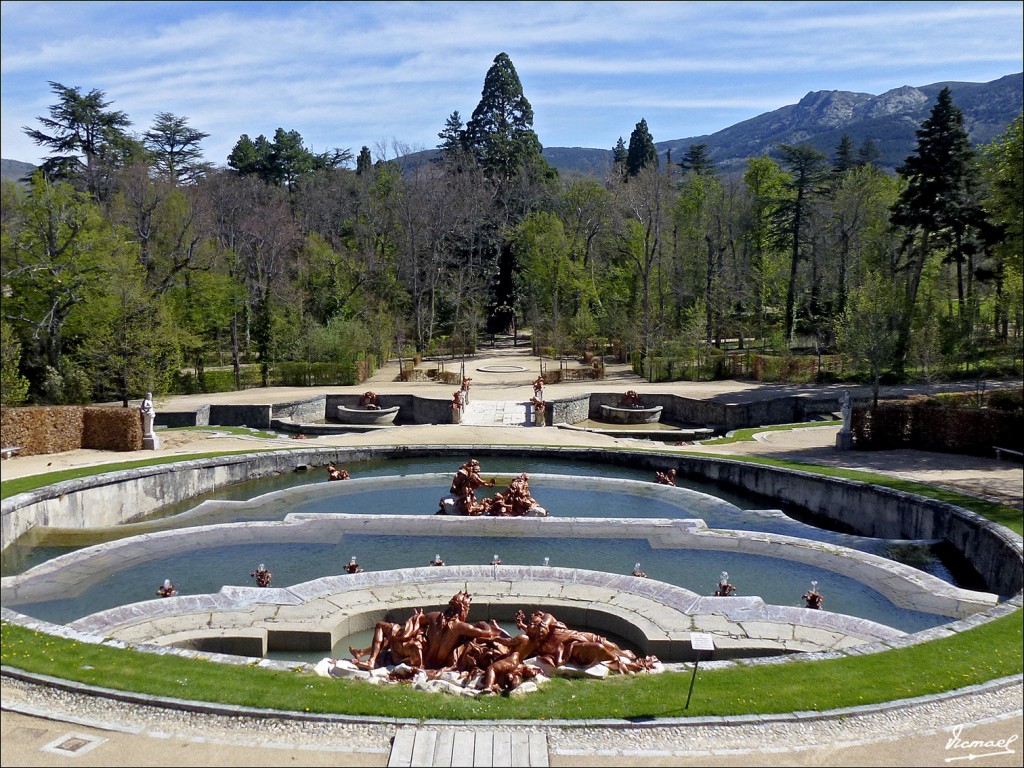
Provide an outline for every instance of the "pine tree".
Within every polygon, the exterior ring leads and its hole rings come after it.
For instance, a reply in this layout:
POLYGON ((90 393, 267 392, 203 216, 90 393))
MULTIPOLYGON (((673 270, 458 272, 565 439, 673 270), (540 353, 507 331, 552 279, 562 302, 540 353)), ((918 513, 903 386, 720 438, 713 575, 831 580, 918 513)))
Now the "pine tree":
MULTIPOLYGON (((946 87, 940 93, 930 115, 916 132, 918 142, 915 151, 897 171, 907 182, 892 210, 892 223, 904 231, 907 311, 900 331, 898 350, 901 372, 909 349, 911 321, 924 268, 930 256, 940 250, 962 271, 964 260, 970 262, 988 228, 978 197, 980 182, 978 169, 961 110, 953 104, 950 88, 946 87)), ((961 278, 960 297, 962 314, 966 300, 961 278)), ((968 263, 968 276, 973 271, 968 263)))
POLYGON ((626 162, 628 154, 626 146, 622 137, 620 136, 612 150, 612 154, 613 166, 612 164, 613 175, 620 179, 624 177, 626 172, 626 162))
POLYGON ((808 144, 794 145, 780 145, 779 149, 783 154, 782 165, 790 175, 788 185, 792 196, 779 207, 779 234, 789 243, 791 256, 789 281, 787 290, 785 326, 787 338, 791 344, 794 340, 797 284, 800 264, 804 256, 806 233, 810 222, 814 204, 827 173, 827 157, 808 144))
POLYGON ((636 125, 631 135, 628 148, 626 162, 626 171, 628 176, 635 176, 644 168, 650 166, 657 169, 658 165, 658 159, 657 152, 653 138, 650 133, 645 119, 641 119, 636 125))
POLYGON ((874 165, 876 161, 880 158, 881 152, 876 143, 870 139, 865 139, 857 153, 857 165, 860 166, 874 165))
POLYGON ((458 111, 455 111, 447 118, 444 129, 437 135, 442 141, 437 147, 445 157, 450 157, 456 154, 465 147, 466 136, 461 116, 458 111))
POLYGON ((690 173, 694 175, 703 176, 713 175, 715 172, 715 166, 708 156, 707 152, 708 146, 705 142, 697 144, 691 144, 683 158, 678 164, 685 173, 690 173))
POLYGON ((58 102, 49 108, 50 118, 36 118, 49 133, 25 127, 24 132, 39 146, 47 146, 53 153, 42 163, 42 170, 49 180, 66 180, 75 184, 78 189, 87 191, 96 199, 104 198, 107 187, 106 181, 112 170, 124 164, 129 157, 140 154, 140 146, 128 136, 126 129, 132 124, 125 113, 108 109, 111 103, 105 97, 105 92, 95 89, 84 95, 79 87, 68 87, 50 80, 51 90, 58 96, 58 102))
POLYGON ((848 134, 843 134, 839 143, 836 148, 832 163, 832 170, 835 175, 840 175, 852 169, 858 164, 855 158, 852 140, 848 134))
POLYGON ((209 169, 209 164, 203 162, 200 143, 210 135, 188 126, 188 118, 175 116, 167 112, 162 112, 157 114, 152 128, 143 135, 144 145, 150 154, 155 171, 173 184, 180 182, 194 182, 209 169))
POLYGON ((506 53, 499 53, 486 74, 480 101, 466 127, 466 145, 475 153, 480 164, 491 178, 506 180, 512 178, 521 170, 541 160, 542 145, 533 129, 533 110, 523 91, 522 85, 512 62, 506 53))

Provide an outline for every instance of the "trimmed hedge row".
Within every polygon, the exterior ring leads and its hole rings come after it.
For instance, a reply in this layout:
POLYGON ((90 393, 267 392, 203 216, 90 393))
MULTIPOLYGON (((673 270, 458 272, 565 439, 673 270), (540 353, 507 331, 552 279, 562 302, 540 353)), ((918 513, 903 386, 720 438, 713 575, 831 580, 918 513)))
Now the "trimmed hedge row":
POLYGON ((4 447, 20 447, 20 455, 40 455, 86 448, 117 451, 141 450, 143 445, 142 418, 137 408, 66 406, 29 406, 0 409, 0 439, 4 447))
POLYGON ((875 408, 855 409, 851 420, 854 448, 872 450, 904 448, 990 457, 994 456, 994 447, 1024 450, 1024 411, 989 408, 967 407, 965 400, 955 405, 945 405, 937 399, 920 397, 902 401, 882 401, 875 408))

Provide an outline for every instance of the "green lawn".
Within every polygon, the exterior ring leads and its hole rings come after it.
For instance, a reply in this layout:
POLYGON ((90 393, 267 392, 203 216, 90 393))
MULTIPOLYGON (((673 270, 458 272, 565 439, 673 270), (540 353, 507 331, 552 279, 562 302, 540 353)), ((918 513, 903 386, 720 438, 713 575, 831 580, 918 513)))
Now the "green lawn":
POLYGON ((106 688, 201 701, 283 710, 422 719, 582 719, 671 717, 781 713, 808 710, 820 711, 938 693, 1021 673, 1024 636, 1021 610, 948 638, 882 653, 831 660, 699 671, 689 709, 683 709, 691 673, 681 672, 590 680, 553 680, 526 697, 495 696, 471 699, 418 692, 404 686, 375 687, 360 682, 322 678, 307 672, 284 672, 122 650, 49 636, 9 623, 0 624, 0 656, 4 665, 106 688))

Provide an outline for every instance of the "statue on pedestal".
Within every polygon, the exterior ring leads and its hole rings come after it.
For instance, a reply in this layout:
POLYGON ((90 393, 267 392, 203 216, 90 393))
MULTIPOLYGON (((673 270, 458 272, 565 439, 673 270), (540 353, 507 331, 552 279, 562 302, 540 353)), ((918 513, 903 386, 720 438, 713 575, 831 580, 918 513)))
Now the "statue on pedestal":
POLYGON ((152 392, 147 392, 140 406, 140 412, 142 416, 143 432, 143 450, 155 450, 159 449, 159 439, 154 432, 154 422, 156 413, 152 397, 152 392))
POLYGON ((840 399, 840 410, 842 418, 842 425, 836 437, 836 448, 839 450, 849 450, 853 448, 853 435, 851 430, 852 414, 852 404, 850 394, 848 390, 844 390, 843 394, 840 399))

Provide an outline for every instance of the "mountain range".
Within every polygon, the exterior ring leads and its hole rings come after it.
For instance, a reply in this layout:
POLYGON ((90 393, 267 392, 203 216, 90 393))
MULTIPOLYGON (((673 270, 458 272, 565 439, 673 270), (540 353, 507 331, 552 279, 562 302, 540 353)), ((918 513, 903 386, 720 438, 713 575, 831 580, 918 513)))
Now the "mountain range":
MULTIPOLYGON (((974 145, 986 144, 1005 132, 1012 120, 1024 110, 1024 75, 1022 71, 986 83, 942 82, 915 87, 903 86, 878 95, 846 91, 811 91, 798 102, 741 122, 711 134, 655 142, 663 168, 669 152, 673 162, 678 162, 692 144, 707 144, 707 157, 725 174, 743 172, 747 158, 772 154, 778 144, 809 144, 831 157, 844 135, 849 136, 856 150, 870 140, 878 150, 877 165, 891 171, 899 167, 916 148, 916 131, 929 115, 939 92, 949 86, 954 103, 964 114, 965 127, 974 145)), ((563 173, 602 176, 609 171, 612 160, 612 148, 546 147, 542 153, 548 163, 563 173)), ((3 178, 22 178, 34 167, 30 164, 4 158, 1 169, 3 178)))
MULTIPOLYGON (((673 162, 678 162, 692 144, 707 144, 707 157, 724 173, 743 172, 747 158, 772 154, 777 144, 809 144, 831 157, 844 134, 849 136, 856 150, 869 139, 880 152, 875 164, 893 172, 916 149, 916 131, 928 117, 941 90, 949 86, 954 104, 964 113, 964 123, 973 145, 986 144, 1005 132, 1011 121, 1024 111, 1024 73, 1016 73, 986 83, 942 82, 915 87, 903 86, 878 95, 845 91, 812 91, 799 101, 707 135, 654 142, 663 168, 668 151, 673 162)), ((611 166, 612 150, 554 147, 544 149, 543 154, 548 163, 562 171, 601 175, 611 166)))

